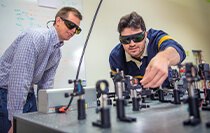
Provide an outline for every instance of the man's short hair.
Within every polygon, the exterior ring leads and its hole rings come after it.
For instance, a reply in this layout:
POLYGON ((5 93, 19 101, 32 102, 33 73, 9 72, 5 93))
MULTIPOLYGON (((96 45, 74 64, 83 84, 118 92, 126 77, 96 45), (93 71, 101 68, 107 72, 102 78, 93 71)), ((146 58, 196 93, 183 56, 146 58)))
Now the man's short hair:
POLYGON ((143 19, 142 16, 139 15, 135 12, 133 12, 129 14, 124 16, 120 19, 120 21, 118 25, 118 31, 121 35, 121 33, 125 28, 129 28, 140 29, 140 28, 144 31, 146 31, 146 27, 143 19))
MULTIPOLYGON (((83 19, 81 18, 83 18, 81 14, 76 8, 70 7, 64 7, 60 9, 57 13, 55 17, 55 21, 56 19, 58 17, 67 18, 69 13, 71 12, 77 17, 81 20, 83 19)), ((53 25, 57 24, 56 23, 56 20, 54 23, 53 25)))

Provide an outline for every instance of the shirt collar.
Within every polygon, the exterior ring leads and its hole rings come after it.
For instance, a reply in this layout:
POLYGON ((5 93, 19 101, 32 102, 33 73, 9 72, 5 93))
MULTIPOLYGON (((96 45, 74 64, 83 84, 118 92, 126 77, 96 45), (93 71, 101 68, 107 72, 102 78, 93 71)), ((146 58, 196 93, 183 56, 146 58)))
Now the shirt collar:
POLYGON ((51 37, 51 42, 54 47, 57 48, 58 48, 64 45, 64 42, 60 42, 57 32, 54 26, 53 26, 49 28, 50 36, 51 36, 50 39, 51 37))
MULTIPOLYGON (((126 61, 127 62, 132 61, 136 63, 139 62, 139 61, 133 58, 125 51, 126 61)), ((148 56, 147 50, 148 42, 149 44, 149 40, 150 39, 146 38, 145 49, 144 47, 144 52, 140 58, 142 59, 144 56, 148 56)))
POLYGON ((63 46, 65 44, 62 42, 58 42, 60 43, 54 44, 55 49, 56 48, 58 48, 63 46))

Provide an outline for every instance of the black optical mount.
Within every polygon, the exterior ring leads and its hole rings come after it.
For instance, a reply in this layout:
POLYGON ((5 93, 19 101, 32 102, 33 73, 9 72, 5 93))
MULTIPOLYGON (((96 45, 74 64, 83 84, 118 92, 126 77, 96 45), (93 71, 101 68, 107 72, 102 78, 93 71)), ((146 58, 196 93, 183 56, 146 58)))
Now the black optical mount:
POLYGON ((210 128, 210 121, 206 123, 206 127, 209 128, 210 128))
POLYGON ((201 121, 199 110, 199 103, 198 98, 196 95, 195 97, 194 88, 192 84, 197 78, 197 74, 195 66, 194 67, 192 63, 186 63, 185 66, 185 71, 186 77, 188 84, 188 101, 187 99, 189 106, 189 119, 184 121, 183 124, 186 125, 190 125, 194 126, 200 123, 201 121))
MULTIPOLYGON (((199 64, 199 71, 198 73, 202 80, 204 80, 204 83, 206 87, 204 89, 204 97, 206 97, 205 101, 204 99, 204 105, 203 103, 202 110, 205 111, 210 111, 210 89, 208 84, 208 80, 210 80, 209 69, 209 64, 203 63, 201 64, 199 64)), ((206 127, 209 128, 210 128, 210 121, 206 123, 206 127)))
POLYGON ((107 97, 108 89, 109 85, 108 87, 108 82, 105 80, 101 80, 97 82, 96 85, 96 89, 100 91, 102 95, 102 106, 99 110, 97 107, 96 112, 97 113, 101 112, 101 120, 97 120, 96 122, 92 122, 92 125, 95 126, 103 128, 109 128, 111 127, 110 118, 110 110, 108 106, 107 108, 107 97))
POLYGON ((160 85, 158 91, 157 89, 158 93, 158 97, 160 102, 165 103, 172 102, 170 100, 166 100, 164 97, 164 92, 162 88, 162 85, 160 85))
POLYGON ((125 76, 125 80, 122 81, 125 83, 127 87, 130 91, 132 98, 132 106, 133 106, 132 110, 135 111, 139 111, 143 108, 149 108, 150 106, 145 104, 144 106, 142 103, 142 101, 141 94, 138 95, 137 93, 137 89, 140 89, 142 93, 142 86, 141 86, 136 78, 132 78, 131 80, 131 76, 125 76))
POLYGON ((205 110, 210 111, 210 91, 208 83, 209 77, 209 73, 208 75, 209 69, 209 64, 203 63, 201 64, 199 64, 199 71, 198 73, 202 80, 204 80, 204 83, 206 87, 204 89, 204 96, 205 98, 204 103, 202 107, 202 110, 205 110))
MULTIPOLYGON (((74 89, 73 93, 67 94, 69 93, 65 93, 65 97, 67 97, 71 96, 72 99, 74 96, 79 96, 79 98, 77 102, 78 114, 78 120, 81 120, 86 119, 85 104, 85 99, 83 99, 83 94, 85 94, 85 89, 84 91, 83 87, 81 83, 81 80, 79 79, 77 80, 69 80, 69 84, 74 83, 74 89)), ((71 100, 69 104, 70 105, 72 100, 71 100)))
POLYGON ((113 78, 115 86, 117 95, 116 104, 117 114, 117 118, 121 121, 128 122, 132 122, 136 121, 136 118, 128 117, 125 115, 125 106, 124 108, 125 104, 126 104, 122 94, 123 90, 123 81, 122 83, 123 76, 121 71, 120 73, 118 68, 117 71, 117 73, 113 75, 115 76, 113 78))
POLYGON ((176 104, 181 104, 180 95, 180 90, 178 88, 178 81, 180 80, 178 72, 176 69, 172 69, 171 72, 172 70, 172 77, 169 79, 171 83, 172 81, 174 85, 173 95, 174 99, 174 101, 171 101, 171 103, 176 104))
POLYGON ((97 102, 97 106, 100 106, 100 102, 99 98, 101 97, 101 90, 97 89, 96 88, 96 92, 97 102))

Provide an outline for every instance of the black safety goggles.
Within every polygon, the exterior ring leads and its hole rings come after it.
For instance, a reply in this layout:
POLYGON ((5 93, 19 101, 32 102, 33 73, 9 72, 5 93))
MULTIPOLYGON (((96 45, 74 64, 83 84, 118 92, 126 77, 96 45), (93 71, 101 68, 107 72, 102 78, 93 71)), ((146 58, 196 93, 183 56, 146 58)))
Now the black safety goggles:
POLYGON ((64 23, 67 27, 67 28, 71 30, 71 29, 76 28, 75 34, 79 34, 82 30, 81 28, 74 23, 61 17, 60 17, 64 22, 64 23))
POLYGON ((132 35, 126 36, 121 36, 121 34, 119 38, 121 43, 124 44, 130 44, 131 40, 132 40, 137 43, 138 42, 142 42, 140 41, 144 40, 145 36, 145 31, 132 35))

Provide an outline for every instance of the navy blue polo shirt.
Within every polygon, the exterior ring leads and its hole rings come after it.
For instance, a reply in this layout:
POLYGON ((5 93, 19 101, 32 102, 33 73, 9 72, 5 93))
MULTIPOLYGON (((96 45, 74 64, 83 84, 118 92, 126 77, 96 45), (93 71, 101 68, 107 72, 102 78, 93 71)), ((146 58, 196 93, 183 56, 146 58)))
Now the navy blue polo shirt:
MULTIPOLYGON (((158 52, 163 50, 167 48, 168 47, 173 47, 176 49, 180 56, 180 63, 184 60, 186 56, 183 47, 178 43, 171 37, 166 33, 164 31, 160 30, 149 29, 147 33, 147 38, 149 41, 146 49, 147 51, 147 56, 144 56, 141 61, 142 64, 141 64, 140 68, 138 67, 134 61, 126 61, 125 51, 122 45, 122 43, 119 43, 111 52, 109 58, 110 67, 112 72, 115 73, 116 73, 116 68, 119 68, 120 71, 123 70, 125 75, 130 75, 141 80, 143 77, 145 73, 145 70, 148 65, 150 61, 158 52)), ((169 85, 169 83, 168 78, 167 78, 162 85, 164 87, 169 85)), ((170 66, 169 69, 171 69, 170 66)))

